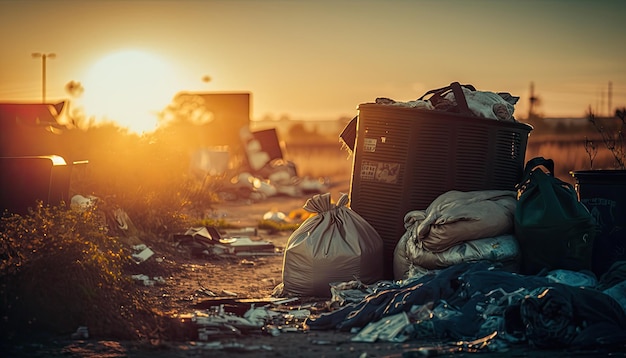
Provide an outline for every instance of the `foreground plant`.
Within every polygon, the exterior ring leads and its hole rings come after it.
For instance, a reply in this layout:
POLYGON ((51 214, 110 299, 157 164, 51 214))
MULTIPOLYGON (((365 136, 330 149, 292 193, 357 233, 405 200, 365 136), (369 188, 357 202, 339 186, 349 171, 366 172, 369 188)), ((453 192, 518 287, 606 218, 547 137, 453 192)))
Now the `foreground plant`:
POLYGON ((136 318, 143 309, 141 300, 137 299, 128 277, 123 274, 124 266, 130 263, 130 258, 116 238, 108 235, 97 208, 82 211, 68 210, 61 206, 51 207, 39 204, 27 215, 5 214, 0 221, 0 310, 2 339, 25 338, 28 334, 41 333, 63 334, 74 331, 80 326, 87 326, 92 334, 126 338, 134 338, 141 334, 141 326, 146 326, 145 322, 136 318))

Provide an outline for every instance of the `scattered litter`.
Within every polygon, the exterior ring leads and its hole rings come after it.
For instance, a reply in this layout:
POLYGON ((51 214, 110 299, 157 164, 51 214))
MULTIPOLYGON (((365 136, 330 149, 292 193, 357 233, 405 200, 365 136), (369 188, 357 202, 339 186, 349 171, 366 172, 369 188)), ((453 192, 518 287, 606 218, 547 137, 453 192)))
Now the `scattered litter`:
POLYGON ((316 215, 316 213, 312 212, 309 211, 303 208, 299 208, 289 212, 288 217, 291 221, 299 221, 297 222, 303 221, 312 216, 316 215))
POLYGON ((620 305, 620 298, 626 290, 616 284, 613 297, 606 291, 602 293, 594 287, 573 286, 555 282, 547 277, 538 275, 523 275, 503 270, 501 264, 486 261, 457 264, 411 281, 394 281, 387 287, 382 286, 359 302, 347 304, 337 309, 310 316, 305 323, 310 330, 325 330, 334 329, 357 334, 355 340, 372 342, 383 338, 398 342, 410 339, 434 339, 455 342, 435 347, 422 347, 418 354, 430 355, 457 352, 504 351, 513 343, 518 344, 524 341, 537 348, 594 347, 600 345, 623 344, 626 340, 626 313, 620 305), (398 315, 407 313, 408 322, 398 315), (380 334, 386 329, 390 330, 388 334, 380 334))
MULTIPOLYGON (((257 237, 254 239, 248 236, 236 236, 223 237, 215 227, 196 227, 188 229, 186 233, 181 235, 179 234, 173 235, 174 240, 177 240, 177 246, 188 247, 195 254, 221 255, 250 256, 273 255, 280 255, 274 244, 270 242, 257 237)), ((248 230, 245 232, 256 232, 256 229, 252 230, 248 230)))
POLYGON ((227 324, 219 325, 207 327, 203 327, 198 329, 198 340, 203 341, 207 341, 211 339, 220 338, 226 336, 241 336, 241 331, 234 327, 227 324))
POLYGON ((241 128, 239 135, 244 148, 248 166, 247 170, 234 175, 221 189, 219 196, 227 200, 248 199, 257 201, 278 195, 296 197, 306 194, 318 194, 326 192, 328 188, 328 179, 322 178, 298 177, 295 164, 284 159, 280 144, 275 129, 252 132, 247 128, 241 128))
POLYGON ((159 276, 155 276, 154 278, 153 276, 153 279, 156 283, 164 285, 165 283, 166 285, 166 281, 163 277, 159 276))
POLYGON ((376 342, 377 340, 393 342, 403 342, 407 340, 408 336, 400 334, 404 331, 406 326, 410 324, 409 318, 406 312, 402 312, 395 315, 389 316, 375 322, 371 322, 353 337, 351 341, 358 342, 376 342))
POLYGON ((154 255, 154 252, 149 248, 144 245, 137 245, 141 248, 137 249, 135 246, 135 250, 141 252, 135 253, 131 255, 135 262, 139 264, 147 260, 154 255))
POLYGON ((263 325, 268 322, 271 322, 276 316, 280 315, 280 313, 270 310, 266 308, 259 308, 251 307, 248 311, 244 313, 243 317, 250 321, 254 325, 259 327, 263 325))
POLYGON ((334 343, 334 342, 327 340, 311 340, 310 342, 311 344, 320 345, 330 345, 334 343))
POLYGON ((71 199, 70 207, 75 210, 82 211, 84 211, 91 207, 93 207, 96 203, 98 199, 97 197, 93 196, 84 196, 80 195, 76 194, 78 195, 74 195, 71 199))
POLYGON ((236 293, 231 291, 223 290, 222 289, 221 294, 222 294, 226 296, 236 297, 239 295, 236 293))
POLYGON ((241 343, 235 342, 231 342, 223 343, 219 341, 214 341, 210 342, 197 342, 194 346, 195 349, 210 350, 238 351, 246 351, 250 352, 255 351, 273 351, 272 347, 268 345, 248 345, 241 343))
POLYGON ((346 304, 359 302, 368 295, 374 292, 372 288, 358 280, 353 280, 351 281, 330 283, 331 298, 330 303, 336 303, 341 306, 346 304))
POLYGON ((594 274, 590 272, 580 271, 574 271, 562 269, 558 269, 549 272, 546 276, 550 281, 555 282, 566 284, 571 286, 586 287, 594 287, 598 283, 596 278, 594 274))
POLYGON ((224 231, 227 237, 240 237, 245 236, 252 237, 256 237, 260 234, 258 234, 258 229, 255 227, 243 227, 245 228, 231 229, 225 229, 224 231))
POLYGON ((268 325, 264 327, 264 330, 269 334, 275 337, 280 335, 281 333, 280 329, 274 325, 268 325))
POLYGON ((452 343, 437 345, 420 347, 413 349, 409 349, 402 354, 407 357, 422 356, 426 357, 435 356, 451 355, 464 352, 468 353, 491 352, 505 352, 509 347, 504 347, 495 340, 497 334, 495 332, 487 336, 473 341, 460 341, 452 343))
POLYGON ((238 256, 270 255, 277 255, 274 244, 268 241, 260 240, 253 240, 248 237, 238 237, 236 238, 230 238, 228 243, 225 244, 230 248, 230 252, 238 256))
POLYGON ((142 251, 148 248, 148 246, 144 244, 141 244, 137 245, 133 245, 133 249, 136 251, 142 251))
POLYGON ((217 295, 217 294, 210 290, 203 287, 201 287, 195 292, 197 292, 209 297, 216 297, 217 295))
MULTIPOLYGON (((292 308, 285 306, 286 303, 298 301, 296 298, 282 299, 271 298, 260 299, 213 298, 197 304, 196 307, 203 307, 203 310, 197 310, 192 313, 177 315, 174 319, 178 321, 185 321, 193 327, 198 334, 197 339, 201 341, 213 340, 217 338, 228 337, 233 337, 250 334, 265 334, 273 336, 278 336, 284 333, 301 333, 306 330, 304 322, 311 314, 311 310, 302 307, 306 305, 297 305, 292 308)), ((228 294, 228 291, 222 291, 222 294, 228 294)))
POLYGON ((144 286, 153 286, 158 283, 162 285, 166 284, 166 280, 162 277, 160 276, 156 276, 151 278, 148 276, 144 274, 136 274, 131 276, 132 279, 137 281, 141 281, 142 282, 144 286))
POLYGON ((124 230, 128 230, 130 225, 129 226, 130 219, 127 213, 123 210, 119 208, 113 211, 113 215, 115 219, 119 229, 124 230))
POLYGON ((74 333, 72 333, 71 338, 75 340, 77 340, 88 339, 89 337, 88 327, 84 326, 80 326, 76 329, 78 330, 74 333))
POLYGON ((278 211, 274 209, 267 212, 262 216, 263 220, 273 221, 279 223, 286 223, 290 221, 290 219, 285 213, 278 211))
POLYGON ((277 299, 273 301, 274 304, 279 305, 285 305, 283 304, 294 302, 299 300, 299 298, 297 297, 290 297, 292 298, 277 299))

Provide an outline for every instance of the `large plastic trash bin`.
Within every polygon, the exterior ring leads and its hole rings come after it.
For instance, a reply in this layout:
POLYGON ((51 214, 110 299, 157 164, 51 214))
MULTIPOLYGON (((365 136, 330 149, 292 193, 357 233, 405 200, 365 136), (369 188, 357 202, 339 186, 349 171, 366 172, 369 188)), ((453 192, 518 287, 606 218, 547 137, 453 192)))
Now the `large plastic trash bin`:
POLYGON ((350 207, 358 213, 372 225, 384 241, 385 267, 385 278, 393 278, 393 253, 397 243, 405 231, 403 219, 406 213, 413 210, 423 210, 440 195, 450 190, 470 191, 475 190, 514 190, 523 172, 527 142, 532 127, 521 122, 502 121, 448 112, 369 103, 359 105, 350 190, 350 207))

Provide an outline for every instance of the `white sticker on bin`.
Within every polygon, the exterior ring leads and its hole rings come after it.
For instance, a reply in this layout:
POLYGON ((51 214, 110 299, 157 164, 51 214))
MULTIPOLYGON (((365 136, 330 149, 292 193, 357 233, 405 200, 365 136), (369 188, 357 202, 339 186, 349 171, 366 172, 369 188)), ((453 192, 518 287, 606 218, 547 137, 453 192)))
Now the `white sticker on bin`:
POLYGON ((363 150, 366 152, 374 152, 376 151, 377 139, 375 138, 364 138, 363 150))

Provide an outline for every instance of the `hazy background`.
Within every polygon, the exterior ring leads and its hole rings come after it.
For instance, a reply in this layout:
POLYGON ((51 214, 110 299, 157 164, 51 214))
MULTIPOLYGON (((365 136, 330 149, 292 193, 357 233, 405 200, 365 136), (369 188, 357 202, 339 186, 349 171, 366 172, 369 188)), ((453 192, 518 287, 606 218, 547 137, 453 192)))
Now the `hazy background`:
POLYGON ((177 1, 21 1, 1 0, 0 5, 0 101, 40 101, 42 82, 41 59, 31 58, 31 52, 56 53, 56 58, 47 61, 47 100, 51 102, 69 97, 65 87, 72 80, 85 87, 82 96, 76 98, 76 105, 83 105, 88 116, 105 98, 138 102, 143 98, 150 110, 159 110, 179 91, 248 91, 252 93, 251 118, 255 120, 285 117, 296 119, 335 119, 356 114, 356 105, 382 96, 402 100, 416 99, 427 90, 446 85, 453 81, 472 84, 481 90, 509 92, 520 97, 515 116, 522 118, 528 114, 531 81, 540 100, 535 110, 546 117, 583 116, 590 106, 601 114, 608 114, 608 100, 614 108, 626 105, 626 34, 623 23, 626 6, 624 1, 547 0, 543 1, 476 0, 306 1, 189 0, 177 1), (105 63, 104 59, 120 51, 139 51, 148 57, 123 58, 105 63), (134 67, 127 72, 114 70, 134 61, 134 67), (142 70, 141 78, 133 76, 142 70))

